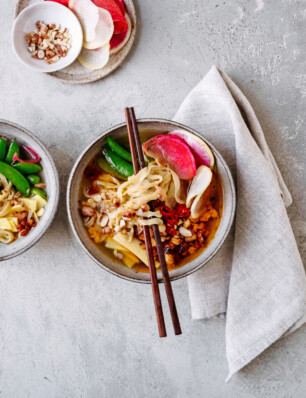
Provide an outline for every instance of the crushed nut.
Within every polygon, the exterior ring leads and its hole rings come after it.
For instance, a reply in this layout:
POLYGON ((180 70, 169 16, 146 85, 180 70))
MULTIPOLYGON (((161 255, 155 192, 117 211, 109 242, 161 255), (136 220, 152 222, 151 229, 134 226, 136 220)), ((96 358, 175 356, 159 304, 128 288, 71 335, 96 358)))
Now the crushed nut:
POLYGON ((43 50, 39 50, 37 53, 38 60, 39 59, 44 59, 45 55, 45 52, 43 50))
POLYGON ((34 185, 34 187, 39 188, 46 188, 46 184, 44 183, 38 183, 34 185))
POLYGON ((106 235, 111 233, 111 229, 108 227, 104 227, 106 228, 102 228, 102 232, 105 236, 106 235))
POLYGON ((192 236, 192 232, 186 228, 184 227, 180 227, 179 230, 180 234, 185 237, 188 238, 186 237, 190 237, 192 236))
POLYGON ((37 21, 35 25, 37 29, 36 30, 25 35, 25 41, 28 46, 28 50, 32 55, 33 58, 41 60, 44 59, 47 64, 52 64, 58 61, 61 57, 65 57, 68 51, 71 47, 71 36, 67 29, 58 25, 51 23, 46 24, 42 21, 37 21))
POLYGON ((171 242, 175 245, 179 245, 181 242, 180 238, 175 236, 173 238, 172 236, 171 242))
POLYGON ((174 264, 174 256, 171 254, 167 253, 166 255, 165 253, 165 259, 167 266, 173 266, 174 264))
POLYGON ((191 235, 193 236, 187 237, 185 239, 186 242, 190 242, 194 240, 196 240, 196 235, 191 235))
POLYGON ((191 223, 190 219, 186 219, 183 224, 184 227, 187 228, 189 227, 191 223))
POLYGON ((51 58, 52 58, 56 55, 54 51, 50 50, 46 50, 45 55, 46 53, 46 58, 50 59, 51 58))
POLYGON ((108 225, 109 217, 106 215, 105 214, 102 218, 101 223, 100 222, 101 227, 106 227, 107 223, 108 225))
POLYGON ((81 210, 83 215, 83 216, 88 217, 93 217, 95 213, 95 208, 94 210, 91 206, 83 205, 81 210))
POLYGON ((143 204, 142 206, 141 204, 141 209, 145 212, 149 211, 150 210, 150 206, 147 204, 143 204))

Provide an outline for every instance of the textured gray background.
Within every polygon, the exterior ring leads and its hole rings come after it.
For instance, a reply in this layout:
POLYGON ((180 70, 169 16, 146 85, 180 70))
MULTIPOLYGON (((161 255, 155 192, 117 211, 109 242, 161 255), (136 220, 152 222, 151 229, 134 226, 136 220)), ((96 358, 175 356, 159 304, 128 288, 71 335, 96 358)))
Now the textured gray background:
POLYGON ((224 321, 191 322, 186 281, 175 282, 174 286, 183 332, 182 337, 173 337, 168 311, 166 317, 169 334, 168 339, 158 340, 150 288, 119 280, 103 271, 82 252, 68 229, 64 198, 66 181, 74 160, 81 151, 98 133, 123 120, 123 106, 135 105, 138 117, 160 117, 171 118, 189 90, 203 77, 212 64, 217 64, 233 78, 251 101, 265 132, 268 141, 293 195, 294 202, 289 211, 304 261, 306 257, 306 204, 304 198, 306 183, 305 153, 306 61, 306 0, 227 1, 209 0, 138 0, 136 4, 139 18, 138 35, 134 49, 125 64, 108 78, 95 84, 80 86, 68 86, 26 69, 17 60, 12 52, 10 40, 14 0, 1 0, 0 25, 0 117, 19 123, 29 129, 45 143, 55 158, 61 178, 62 189, 60 208, 52 227, 40 242, 27 253, 0 265, 0 396, 10 398, 45 397, 172 397, 269 397, 286 398, 306 396, 306 366, 305 327, 274 345, 227 384, 223 384, 227 373, 224 334, 224 321))

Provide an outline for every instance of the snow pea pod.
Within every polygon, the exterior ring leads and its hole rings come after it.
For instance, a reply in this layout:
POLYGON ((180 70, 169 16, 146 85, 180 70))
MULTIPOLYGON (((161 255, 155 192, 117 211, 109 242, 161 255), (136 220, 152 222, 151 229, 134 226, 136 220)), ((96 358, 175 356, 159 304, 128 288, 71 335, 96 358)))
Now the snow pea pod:
POLYGON ((40 177, 36 175, 31 175, 27 176, 27 178, 32 185, 34 185, 40 183, 40 177))
POLYGON ((6 153, 7 145, 7 141, 4 137, 0 138, 0 160, 4 160, 6 153))
POLYGON ((108 163, 119 173, 123 176, 127 178, 133 175, 134 173, 133 166, 129 163, 124 160, 120 157, 114 152, 111 149, 107 144, 105 147, 104 145, 103 151, 102 151, 108 163))
POLYGON ((112 174, 116 177, 123 180, 123 179, 126 180, 127 178, 118 172, 103 158, 99 158, 97 162, 98 166, 107 173, 112 174))
POLYGON ((25 175, 29 175, 37 173, 41 171, 42 170, 42 166, 40 164, 34 163, 15 163, 12 167, 16 168, 19 171, 23 174, 25 175))
POLYGON ((112 150, 114 152, 119 156, 124 159, 128 160, 129 162, 133 162, 132 161, 131 153, 125 149, 116 142, 109 137, 106 138, 107 142, 107 143, 112 150))
POLYGON ((31 187, 31 195, 36 196, 34 195, 38 195, 45 199, 47 198, 47 196, 46 192, 45 192, 42 190, 38 188, 33 187, 32 189, 31 187))
POLYGON ((17 156, 19 156, 20 150, 19 152, 19 147, 16 141, 12 141, 8 149, 5 160, 6 163, 11 164, 13 162, 13 158, 16 152, 17 156))
POLYGON ((2 161, 0 161, 0 173, 4 175, 16 188, 19 191, 25 196, 28 196, 30 193, 30 185, 27 179, 17 170, 8 164, 2 161))

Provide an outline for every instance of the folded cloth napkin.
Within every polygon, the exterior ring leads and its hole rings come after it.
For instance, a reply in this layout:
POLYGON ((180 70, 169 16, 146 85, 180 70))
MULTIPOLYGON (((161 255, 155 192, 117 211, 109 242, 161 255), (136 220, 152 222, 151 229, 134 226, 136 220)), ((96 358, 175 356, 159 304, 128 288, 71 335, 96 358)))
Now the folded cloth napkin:
POLYGON ((195 129, 211 142, 221 152, 231 169, 236 183, 237 195, 236 219, 231 232, 221 249, 213 259, 200 270, 187 278, 193 319, 206 319, 226 314, 226 353, 229 366, 228 381, 233 374, 241 369, 283 335, 294 330, 306 321, 306 282, 305 273, 286 210, 293 201, 267 144, 262 130, 251 105, 239 89, 227 75, 213 66, 206 76, 189 94, 173 119, 195 129))

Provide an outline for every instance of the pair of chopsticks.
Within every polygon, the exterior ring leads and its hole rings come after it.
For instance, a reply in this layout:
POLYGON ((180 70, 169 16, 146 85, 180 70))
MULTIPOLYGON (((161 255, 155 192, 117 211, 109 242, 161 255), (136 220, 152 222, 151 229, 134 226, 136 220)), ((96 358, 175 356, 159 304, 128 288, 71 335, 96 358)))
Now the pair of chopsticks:
MULTIPOLYGON (((162 306, 154 258, 149 226, 144 226, 143 230, 145 239, 146 250, 149 264, 149 269, 155 308, 159 332, 159 337, 167 337, 162 306)), ((169 275, 165 259, 163 245, 161 241, 158 225, 152 225, 159 260, 169 306, 175 335, 182 334, 181 329, 169 275)), ((133 107, 129 108, 125 108, 125 115, 132 158, 132 162, 135 174, 145 167, 145 162, 136 119, 134 109, 133 107)))

